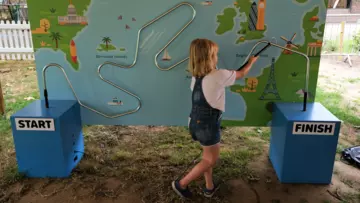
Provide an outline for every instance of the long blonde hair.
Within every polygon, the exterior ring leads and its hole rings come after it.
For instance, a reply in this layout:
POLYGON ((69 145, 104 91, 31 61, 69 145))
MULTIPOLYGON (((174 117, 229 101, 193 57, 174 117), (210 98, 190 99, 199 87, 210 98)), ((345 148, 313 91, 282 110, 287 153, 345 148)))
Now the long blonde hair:
POLYGON ((194 40, 193 40, 190 46, 189 67, 189 72, 195 77, 202 77, 206 75, 216 68, 215 56, 216 56, 218 49, 218 45, 212 41, 207 39, 196 39, 194 40))

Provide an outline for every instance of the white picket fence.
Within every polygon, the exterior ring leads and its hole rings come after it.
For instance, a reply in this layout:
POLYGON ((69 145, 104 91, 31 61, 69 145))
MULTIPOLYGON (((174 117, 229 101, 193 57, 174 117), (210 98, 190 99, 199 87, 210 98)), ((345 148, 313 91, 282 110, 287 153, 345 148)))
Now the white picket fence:
POLYGON ((24 21, 22 22, 9 21, 3 22, 5 21, 0 21, 0 60, 34 60, 34 52, 31 33, 30 24, 24 21))

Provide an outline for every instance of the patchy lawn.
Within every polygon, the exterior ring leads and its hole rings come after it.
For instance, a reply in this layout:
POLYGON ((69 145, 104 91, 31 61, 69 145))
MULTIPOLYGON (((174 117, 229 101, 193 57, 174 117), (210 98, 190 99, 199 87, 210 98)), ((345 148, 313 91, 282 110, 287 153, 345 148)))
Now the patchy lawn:
MULTIPOLYGON (((170 183, 186 169, 189 163, 197 157, 200 151, 200 147, 191 141, 186 128, 170 127, 128 126, 124 127, 118 126, 84 126, 86 149, 83 159, 75 170, 70 178, 62 179, 28 179, 17 173, 14 147, 8 117, 17 110, 22 108, 34 99, 39 98, 36 74, 33 64, 24 62, 0 63, 1 82, 5 93, 7 114, 6 119, 0 120, 0 202, 129 202, 133 203, 154 202, 182 202, 171 189, 170 183)), ((331 185, 306 185, 280 184, 268 159, 268 153, 270 134, 268 128, 224 128, 223 134, 221 158, 215 171, 215 176, 225 181, 211 202, 237 202, 248 203, 265 202, 297 203, 314 202, 318 203, 353 202, 360 202, 360 170, 341 162, 338 155, 335 163, 333 180, 331 185)), ((319 90, 316 98, 344 122, 338 146, 338 153, 347 146, 360 145, 360 130, 355 126, 360 126, 359 114, 360 100, 360 83, 353 71, 360 71, 360 66, 351 68, 341 64, 334 65, 333 61, 323 60, 320 68, 319 90)), ((204 179, 200 179, 197 183, 192 184, 191 188, 195 193, 199 193, 204 179)), ((202 195, 196 195, 194 202, 206 202, 202 195)))

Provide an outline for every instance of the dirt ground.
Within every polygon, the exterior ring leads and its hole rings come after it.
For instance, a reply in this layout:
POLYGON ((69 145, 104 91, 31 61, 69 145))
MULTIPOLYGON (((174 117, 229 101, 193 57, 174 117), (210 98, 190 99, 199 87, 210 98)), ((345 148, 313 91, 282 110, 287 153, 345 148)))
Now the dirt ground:
MULTIPOLYGON (((16 173, 15 156, 11 135, 8 133, 0 144, 0 203, 4 202, 38 203, 49 202, 53 203, 62 202, 81 202, 85 203, 100 202, 108 203, 112 202, 125 203, 182 202, 171 189, 170 183, 181 173, 200 151, 198 146, 192 142, 185 128, 140 126, 136 127, 130 126, 92 126, 84 128, 86 150, 83 159, 73 172, 71 177, 63 179, 30 179, 22 177, 16 173)), ((199 194, 203 181, 202 179, 190 186, 196 197, 191 202, 219 202, 254 203, 360 203, 360 170, 354 167, 341 162, 338 155, 334 167, 332 183, 328 185, 281 184, 278 180, 274 170, 268 158, 269 142, 269 128, 224 128, 223 134, 221 158, 215 170, 215 176, 223 181, 220 189, 212 199, 206 199, 199 194)), ((319 86, 327 91, 341 92, 347 101, 360 105, 360 62, 350 68, 345 64, 326 59, 321 61, 319 86)), ((6 64, 0 63, 1 82, 5 91, 8 106, 20 99, 28 99, 35 96, 37 86, 36 75, 33 64, 21 63, 6 64)), ((343 125, 339 146, 360 145, 360 130, 351 125, 343 125)))
POLYGON ((360 102, 360 57, 354 58, 352 60, 352 67, 350 67, 348 63, 344 63, 344 62, 333 57, 331 58, 327 57, 322 59, 321 62, 319 75, 318 84, 323 89, 327 91, 332 91, 340 93, 349 103, 357 103, 358 106, 360 102))

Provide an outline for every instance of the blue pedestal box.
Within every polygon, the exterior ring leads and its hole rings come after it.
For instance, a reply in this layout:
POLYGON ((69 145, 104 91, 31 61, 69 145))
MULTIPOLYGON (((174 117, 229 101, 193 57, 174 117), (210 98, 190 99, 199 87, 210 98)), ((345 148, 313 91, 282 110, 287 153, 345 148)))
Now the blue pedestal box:
POLYGON ((18 169, 20 173, 24 173, 28 177, 35 177, 39 178, 48 177, 60 178, 69 176, 72 170, 79 162, 82 158, 84 150, 84 142, 82 132, 82 126, 80 114, 80 106, 77 101, 59 100, 49 100, 50 107, 46 109, 44 101, 37 100, 22 109, 11 116, 12 129, 18 165, 18 169))
POLYGON ((329 184, 331 181, 341 123, 341 121, 337 118, 323 106, 319 103, 309 103, 307 107, 307 111, 302 111, 302 103, 274 103, 269 156, 280 182, 287 183, 329 184))

